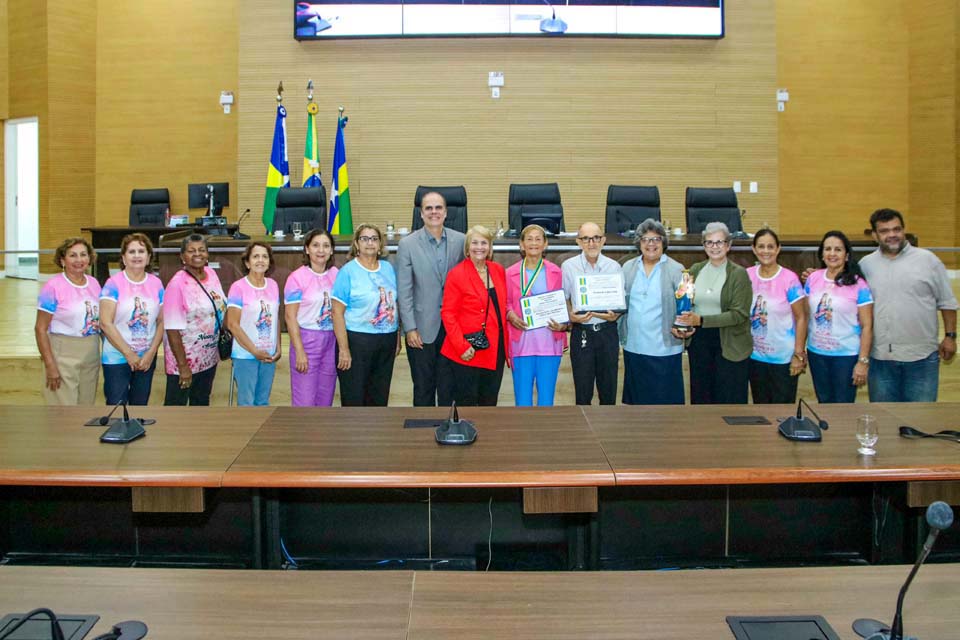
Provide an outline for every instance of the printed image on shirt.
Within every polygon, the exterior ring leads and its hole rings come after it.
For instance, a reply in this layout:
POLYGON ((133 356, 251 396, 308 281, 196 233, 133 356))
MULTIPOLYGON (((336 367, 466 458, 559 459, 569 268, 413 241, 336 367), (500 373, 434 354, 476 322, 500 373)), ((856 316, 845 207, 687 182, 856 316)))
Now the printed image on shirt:
POLYGON ((380 275, 371 273, 371 279, 378 288, 379 292, 379 302, 376 308, 375 314, 370 323, 377 328, 387 328, 395 323, 396 305, 393 296, 393 292, 387 290, 386 286, 381 286, 374 277, 380 275))
POLYGON ((257 338, 256 343, 258 348, 263 349, 269 347, 272 341, 273 315, 268 305, 266 300, 260 300, 260 311, 255 324, 257 331, 257 338))
POLYGON ((99 334, 99 305, 89 301, 85 301, 85 311, 83 327, 80 334, 84 337, 99 334))
POLYGON ((828 293, 823 293, 814 312, 814 323, 815 331, 822 336, 829 336, 832 329, 833 307, 832 299, 828 293))
POLYGON ((329 291, 324 291, 322 295, 322 302, 319 314, 316 321, 316 328, 322 330, 333 330, 332 317, 332 303, 330 297, 329 291))
POLYGON ((762 295, 758 295, 755 301, 752 309, 750 318, 751 324, 751 331, 755 340, 764 338, 767 334, 768 320, 768 315, 765 302, 762 295))

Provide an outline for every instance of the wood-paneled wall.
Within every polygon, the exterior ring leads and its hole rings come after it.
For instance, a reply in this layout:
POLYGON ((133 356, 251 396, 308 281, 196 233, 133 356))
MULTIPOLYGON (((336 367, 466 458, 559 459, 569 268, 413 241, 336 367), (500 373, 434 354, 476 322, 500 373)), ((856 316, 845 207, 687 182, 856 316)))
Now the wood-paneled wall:
POLYGON ((825 0, 777 0, 777 85, 788 89, 791 97, 779 119, 779 139, 780 207, 783 231, 798 233, 820 233, 835 228, 859 235, 867 225, 870 212, 882 206, 905 209, 909 201, 908 58, 909 41, 905 25, 904 2, 837 1, 825 0))
POLYGON ((912 0, 906 14, 910 41, 909 56, 909 210, 908 227, 932 246, 949 246, 957 234, 956 207, 957 164, 956 160, 957 94, 956 28, 957 0, 912 0))
MULTIPOLYGON (((237 211, 237 119, 244 106, 242 94, 230 115, 225 115, 218 104, 221 90, 237 90, 237 3, 202 0, 165 0, 159 3, 122 0, 99 0, 97 13, 96 88, 96 224, 127 224, 131 188, 169 188, 173 213, 187 213, 187 184, 220 180, 231 184, 230 207, 225 212, 237 211)), ((290 2, 273 2, 289 15, 292 10, 290 2)))
MULTIPOLYGON (((90 27, 96 23, 96 0, 48 0, 47 31, 48 53, 47 60, 48 98, 47 145, 40 147, 46 151, 49 170, 47 176, 48 206, 40 210, 40 244, 45 247, 56 246, 64 237, 77 235, 80 228, 92 225, 95 221, 94 196, 95 154, 97 142, 95 133, 96 85, 95 62, 96 30, 90 27)), ((43 259, 40 266, 46 268, 49 260, 43 259)))
MULTIPOLYGON (((49 146, 48 89, 47 0, 8 0, 7 10, 8 26, 8 115, 10 119, 36 116, 38 120, 39 169, 38 206, 42 217, 49 209, 49 173, 50 161, 49 146)), ((41 223, 41 244, 43 244, 45 231, 41 223)))
MULTIPOLYGON (((9 91, 8 58, 9 54, 8 47, 8 0, 0 0, 0 121, 6 120, 9 112, 9 91)), ((0 179, 0 230, 5 229, 5 180, 0 179)), ((5 135, 4 128, 0 122, 0 167, 5 167, 5 135)), ((5 249, 5 232, 0 232, 0 250, 5 249)))
POLYGON ((305 122, 305 88, 308 77, 316 82, 323 181, 329 188, 337 105, 344 105, 349 118, 346 140, 354 220, 410 225, 414 188, 419 184, 464 184, 468 190, 470 222, 491 224, 506 219, 508 185, 513 182, 559 181, 569 229, 588 219, 602 219, 608 184, 659 184, 665 219, 681 222, 685 186, 725 186, 736 180, 759 182, 759 194, 742 194, 741 204, 749 213, 747 228, 778 223, 775 9, 769 0, 747 0, 728 3, 724 40, 466 39, 374 40, 298 42, 293 39, 289 4, 245 1, 240 4, 240 101, 238 174, 240 206, 261 211, 273 127, 276 83, 284 80, 292 184, 300 183, 305 122), (492 99, 486 82, 488 71, 504 71, 506 81, 499 100, 492 99))

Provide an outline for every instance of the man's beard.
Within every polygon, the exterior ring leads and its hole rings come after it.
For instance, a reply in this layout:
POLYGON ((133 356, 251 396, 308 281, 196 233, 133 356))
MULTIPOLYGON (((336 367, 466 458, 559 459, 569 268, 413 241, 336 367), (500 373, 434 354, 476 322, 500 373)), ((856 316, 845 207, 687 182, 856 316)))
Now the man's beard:
POLYGON ((906 244, 906 240, 904 239, 894 248, 885 243, 880 243, 880 249, 882 253, 890 255, 897 255, 905 248, 906 244))

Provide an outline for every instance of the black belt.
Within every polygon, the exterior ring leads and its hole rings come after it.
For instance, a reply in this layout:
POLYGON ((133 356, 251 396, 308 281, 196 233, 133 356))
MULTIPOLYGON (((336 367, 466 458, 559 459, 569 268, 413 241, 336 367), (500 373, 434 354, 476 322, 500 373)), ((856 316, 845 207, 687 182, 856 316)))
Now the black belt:
POLYGON ((590 324, 574 324, 574 329, 579 329, 585 332, 599 332, 608 329, 614 328, 617 326, 617 322, 604 321, 605 322, 590 324))

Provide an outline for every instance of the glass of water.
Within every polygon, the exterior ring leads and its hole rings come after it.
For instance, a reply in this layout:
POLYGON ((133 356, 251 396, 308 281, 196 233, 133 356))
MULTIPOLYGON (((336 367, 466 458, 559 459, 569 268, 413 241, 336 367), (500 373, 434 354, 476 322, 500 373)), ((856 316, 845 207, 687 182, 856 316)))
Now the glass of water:
POLYGON ((858 451, 861 455, 872 456, 876 454, 875 446, 879 438, 878 427, 876 417, 869 415, 861 415, 857 419, 856 437, 860 445, 858 451))
POLYGON ((389 236, 393 235, 395 231, 395 228, 393 220, 388 220, 387 219, 385 228, 386 232, 389 236))
POLYGON ((295 239, 301 239, 303 232, 303 227, 301 222, 292 222, 292 229, 295 239))

